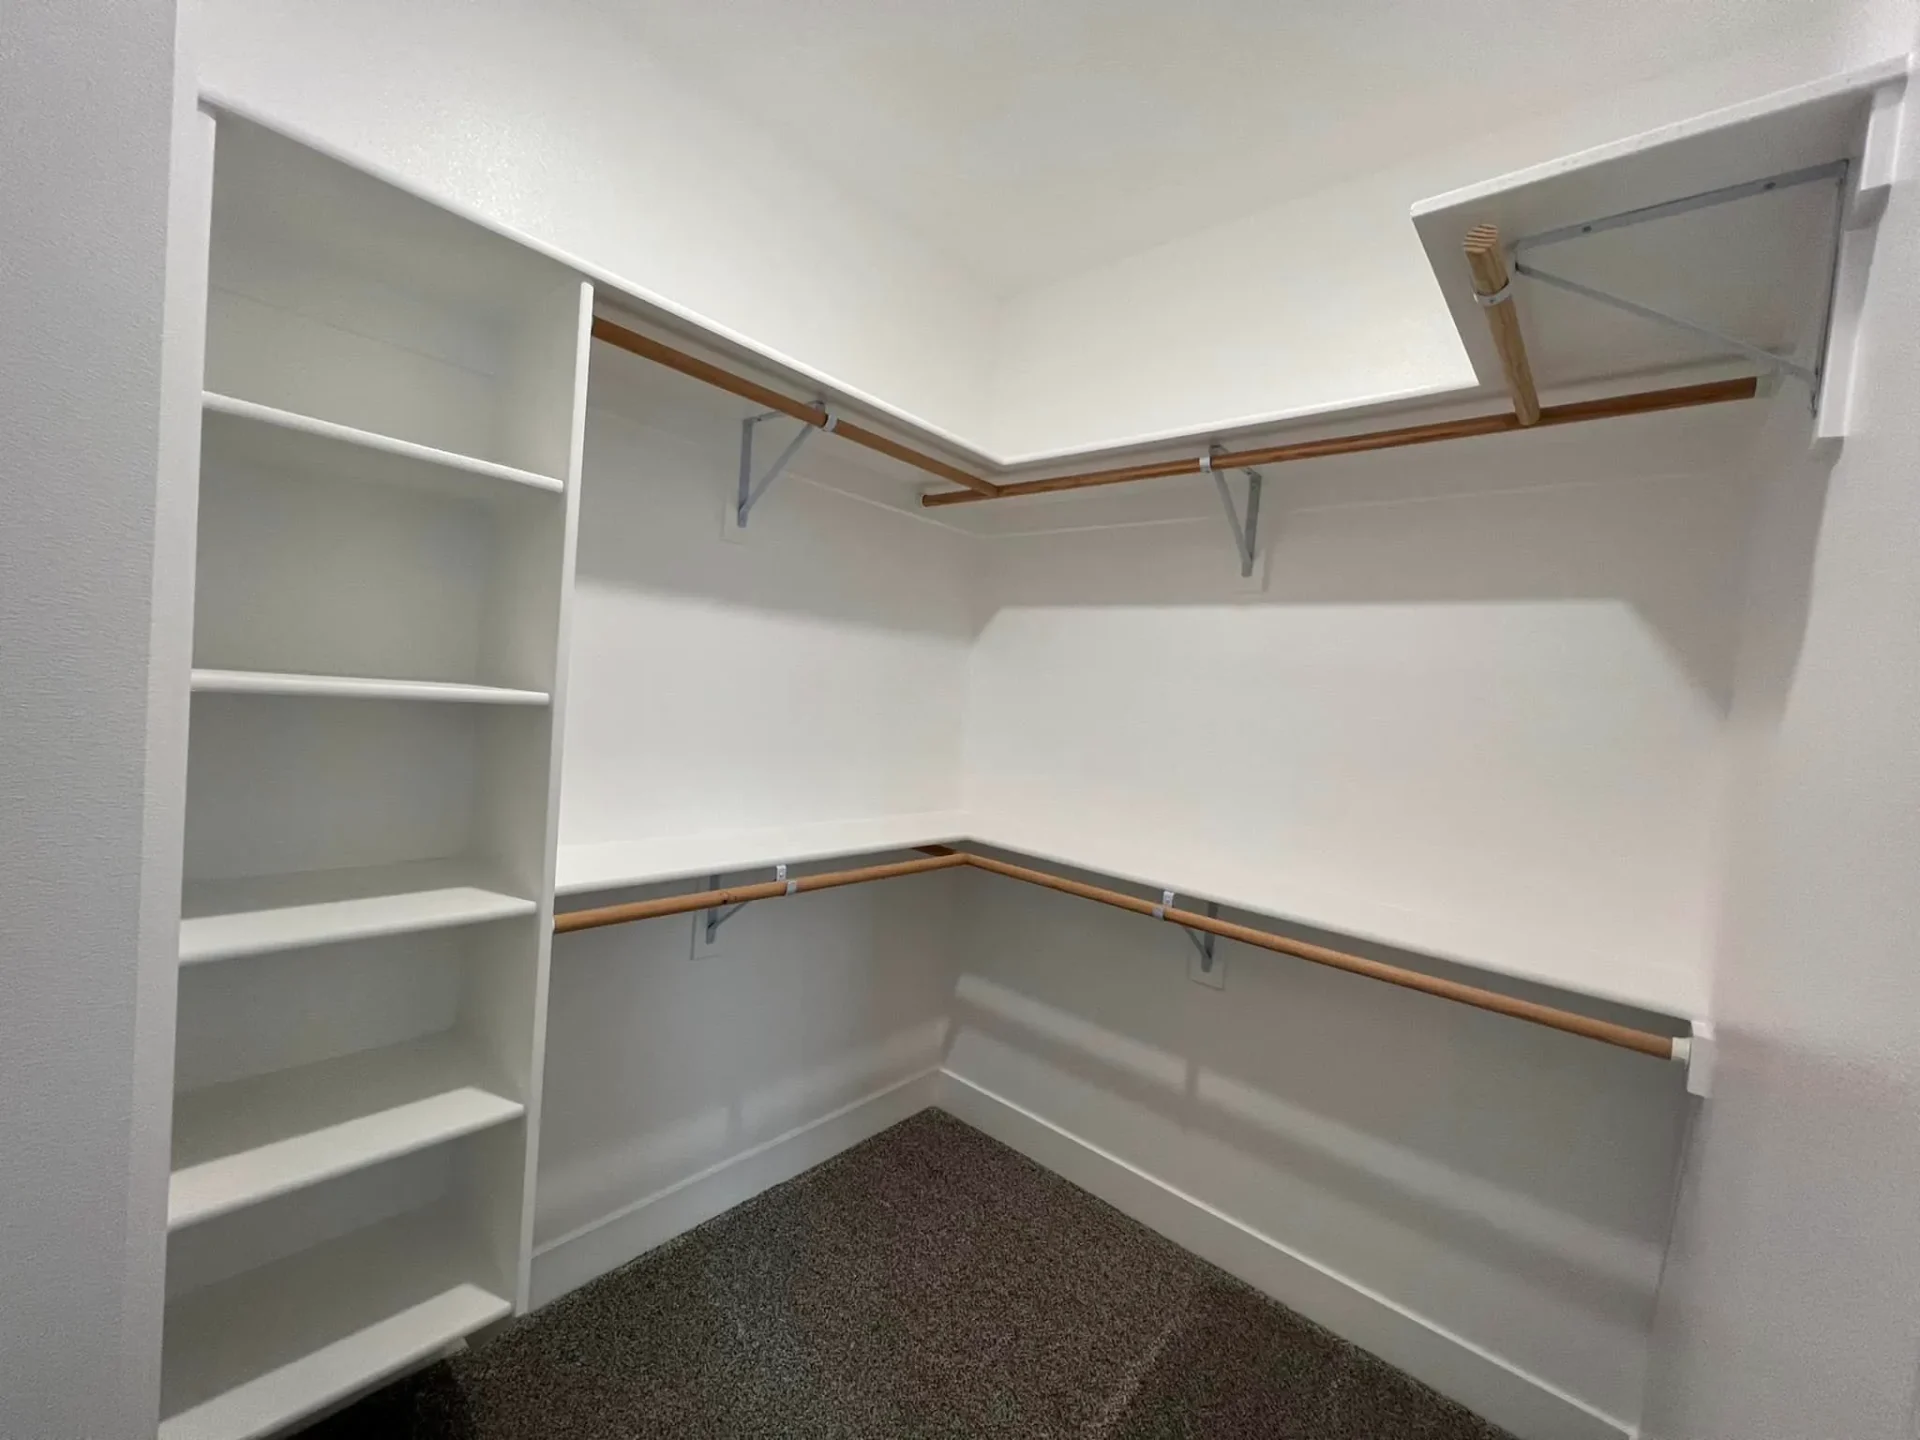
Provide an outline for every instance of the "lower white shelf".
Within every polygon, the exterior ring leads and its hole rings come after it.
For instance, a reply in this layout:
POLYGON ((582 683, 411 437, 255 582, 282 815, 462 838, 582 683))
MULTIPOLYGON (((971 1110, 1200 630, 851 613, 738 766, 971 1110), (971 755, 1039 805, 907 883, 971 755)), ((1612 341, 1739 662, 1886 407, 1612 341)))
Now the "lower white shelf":
POLYGON ((481 922, 534 913, 536 901, 499 889, 481 862, 439 860, 231 880, 189 882, 184 888, 180 943, 181 965, 481 922))
POLYGON ((186 1092, 175 1101, 168 1220, 170 1230, 201 1222, 277 1196, 516 1119, 525 1112, 522 1103, 499 1092, 470 1048, 458 1035, 445 1034, 186 1092))
POLYGON ((564 896, 759 867, 950 842, 969 834, 967 815, 959 812, 926 812, 765 828, 655 837, 636 841, 562 844, 558 852, 556 890, 564 896))
POLYGON ((374 1226, 174 1300, 167 1306, 160 1440, 249 1440, 269 1434, 432 1358, 455 1341, 510 1314, 513 1306, 485 1281, 480 1247, 450 1215, 430 1210, 374 1226))

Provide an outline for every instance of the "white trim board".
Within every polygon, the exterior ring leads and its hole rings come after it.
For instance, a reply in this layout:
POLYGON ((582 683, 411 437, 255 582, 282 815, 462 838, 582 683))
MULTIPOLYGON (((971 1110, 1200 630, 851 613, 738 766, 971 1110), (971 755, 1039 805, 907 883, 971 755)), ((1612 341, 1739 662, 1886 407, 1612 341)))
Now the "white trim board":
POLYGON ((945 1069, 937 1102, 951 1114, 1102 1200, 1143 1225, 1526 1440, 1633 1440, 1638 1426, 1607 1415, 1486 1350, 1037 1115, 945 1069))
POLYGON ((535 1309, 608 1272, 777 1185, 795 1177, 939 1101, 942 1071, 929 1068, 735 1155, 570 1232, 534 1247, 529 1304, 535 1309))
POLYGON ((1556 1387, 1054 1124, 945 1069, 929 1069, 776 1137, 535 1248, 530 1301, 536 1309, 929 1107, 939 1107, 1111 1205, 1143 1225, 1527 1440, 1633 1440, 1636 1426, 1596 1410, 1556 1387))

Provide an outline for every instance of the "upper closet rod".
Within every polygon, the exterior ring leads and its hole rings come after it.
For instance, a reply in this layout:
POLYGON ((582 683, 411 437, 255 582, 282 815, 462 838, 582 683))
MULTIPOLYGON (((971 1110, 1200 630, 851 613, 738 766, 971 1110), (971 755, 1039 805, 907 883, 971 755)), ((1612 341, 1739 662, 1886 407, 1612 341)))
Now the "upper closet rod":
POLYGON ((556 934, 717 908, 741 903, 960 866, 976 868, 1207 933, 1663 1059, 1687 1060, 1687 1040, 1644 1031, 1274 934, 1213 917, 968 852, 928 846, 926 858, 556 914, 556 934))
POLYGON ((1279 463, 1393 448, 1753 398, 1759 385, 1754 376, 1687 386, 1661 389, 1540 408, 1531 427, 1513 413, 1501 413, 1211 455, 1206 465, 1196 458, 1153 462, 1101 471, 1002 484, 993 498, 966 492, 941 492, 922 496, 921 505, 931 507, 969 503, 977 500, 1038 494, 1235 469, 1256 469, 1279 463))
MULTIPOLYGON (((809 425, 825 430, 831 417, 822 407, 793 399, 755 381, 635 331, 596 316, 592 324, 593 337, 809 425)), ((847 420, 838 418, 833 434, 961 486, 981 498, 990 498, 1001 492, 997 484, 847 420)))
MULTIPOLYGON (((922 506, 935 507, 1236 469, 1254 469, 1285 462, 1358 453, 1748 399, 1757 393, 1758 381, 1753 376, 1541 407, 1532 399, 1530 373, 1522 386, 1510 368, 1509 380, 1515 391, 1516 411, 1238 451, 1134 465, 1027 481, 996 483, 841 418, 832 433, 965 488, 921 496, 922 506)), ((832 417, 822 407, 791 398, 760 383, 657 340, 596 316, 593 322, 593 337, 822 430, 832 417)), ((1510 304, 1489 309, 1489 320, 1498 332, 1511 323, 1510 304)), ((1524 351, 1514 350, 1518 366, 1524 371, 1524 351)))

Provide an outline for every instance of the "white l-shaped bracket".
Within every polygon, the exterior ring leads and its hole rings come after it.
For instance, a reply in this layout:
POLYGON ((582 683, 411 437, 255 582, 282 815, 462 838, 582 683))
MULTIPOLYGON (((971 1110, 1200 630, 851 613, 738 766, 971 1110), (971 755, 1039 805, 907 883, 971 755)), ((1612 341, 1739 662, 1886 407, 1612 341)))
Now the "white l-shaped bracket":
POLYGON ((1714 1022, 1696 1018, 1691 1023, 1691 1034, 1673 1039, 1673 1060, 1686 1066, 1687 1091, 1696 1097, 1705 1098, 1711 1094, 1717 1047, 1714 1022))
POLYGON ((1815 439, 1831 440, 1843 437, 1851 429, 1857 375, 1859 334, 1877 225, 1886 208, 1895 177, 1906 107, 1907 79, 1903 77, 1883 85, 1874 92, 1860 158, 1850 168, 1846 189, 1842 196, 1820 370, 1821 381, 1815 419, 1815 439))

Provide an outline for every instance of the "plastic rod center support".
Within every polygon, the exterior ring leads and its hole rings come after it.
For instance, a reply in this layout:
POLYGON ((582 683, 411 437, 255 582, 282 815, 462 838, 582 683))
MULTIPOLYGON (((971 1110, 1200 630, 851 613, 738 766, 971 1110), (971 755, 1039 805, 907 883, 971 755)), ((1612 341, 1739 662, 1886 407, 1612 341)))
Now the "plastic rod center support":
POLYGON ((924 858, 700 892, 556 914, 554 933, 568 933, 956 867, 971 867, 1179 925, 1185 929, 1235 941, 1663 1059, 1685 1061, 1685 1046, 1673 1037, 1645 1031, 1227 921, 1000 860, 943 847, 928 847, 924 858))

